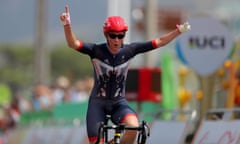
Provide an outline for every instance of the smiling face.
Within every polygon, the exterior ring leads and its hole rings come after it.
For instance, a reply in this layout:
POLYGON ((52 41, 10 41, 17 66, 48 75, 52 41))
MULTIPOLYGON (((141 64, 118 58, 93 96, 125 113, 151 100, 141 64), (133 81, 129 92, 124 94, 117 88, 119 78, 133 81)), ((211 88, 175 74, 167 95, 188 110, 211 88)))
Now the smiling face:
POLYGON ((109 33, 105 33, 105 37, 106 37, 108 43, 108 47, 110 51, 110 52, 114 54, 118 52, 121 47, 122 46, 125 35, 125 32, 107 32, 109 33))

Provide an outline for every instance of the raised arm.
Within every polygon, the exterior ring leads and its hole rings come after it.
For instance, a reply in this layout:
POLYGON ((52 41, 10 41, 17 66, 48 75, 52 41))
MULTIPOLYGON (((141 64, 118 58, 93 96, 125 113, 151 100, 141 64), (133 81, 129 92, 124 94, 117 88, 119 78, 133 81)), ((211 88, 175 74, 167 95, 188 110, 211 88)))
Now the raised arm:
POLYGON ((77 39, 72 30, 71 25, 70 15, 69 8, 68 6, 65 6, 65 12, 61 14, 60 19, 62 24, 64 28, 65 37, 68 45, 71 48, 76 49, 80 48, 81 42, 77 39))
POLYGON ((172 31, 158 38, 154 39, 154 42, 156 46, 156 48, 161 47, 167 44, 173 40, 175 38, 180 35, 180 34, 185 32, 191 29, 191 27, 187 21, 186 23, 185 23, 181 25, 177 25, 176 27, 177 28, 172 31))

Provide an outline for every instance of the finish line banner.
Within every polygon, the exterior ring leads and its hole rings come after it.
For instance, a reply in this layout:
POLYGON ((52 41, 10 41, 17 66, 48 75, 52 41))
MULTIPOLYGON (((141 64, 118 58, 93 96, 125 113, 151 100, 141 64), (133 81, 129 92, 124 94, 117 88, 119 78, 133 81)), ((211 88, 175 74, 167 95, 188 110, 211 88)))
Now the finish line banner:
POLYGON ((240 144, 240 120, 229 121, 225 121, 222 120, 218 121, 204 121, 196 134, 195 138, 194 139, 193 144, 240 144))

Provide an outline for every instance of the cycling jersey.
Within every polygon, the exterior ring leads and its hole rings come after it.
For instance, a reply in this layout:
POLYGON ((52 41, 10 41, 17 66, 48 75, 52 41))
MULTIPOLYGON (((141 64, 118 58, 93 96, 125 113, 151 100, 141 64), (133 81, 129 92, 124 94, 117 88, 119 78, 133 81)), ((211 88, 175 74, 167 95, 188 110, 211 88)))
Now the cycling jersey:
POLYGON ((109 50, 106 43, 101 44, 87 43, 81 43, 81 46, 77 50, 82 53, 89 55, 92 61, 94 68, 94 78, 95 82, 90 96, 87 114, 87 126, 88 136, 90 141, 94 141, 98 134, 98 127, 100 122, 105 120, 105 115, 108 114, 112 116, 111 118, 114 123, 120 123, 126 115, 131 114, 136 114, 127 104, 125 97, 125 86, 129 63, 132 58, 138 54, 146 52, 152 50, 156 47, 154 41, 150 42, 151 41, 147 42, 127 44, 123 44, 123 45, 116 54, 112 54, 109 50))
POLYGON ((78 51, 89 55, 92 61, 94 68, 94 77, 95 81, 93 89, 91 95, 91 97, 97 97, 105 99, 116 99, 123 98, 125 94, 125 85, 128 68, 129 64, 129 60, 139 53, 141 53, 154 49, 152 42, 147 42, 143 43, 135 43, 127 45, 123 45, 123 46, 119 51, 119 52, 113 55, 108 49, 107 44, 98 44, 100 45, 89 43, 84 43, 80 46, 82 46, 78 51))

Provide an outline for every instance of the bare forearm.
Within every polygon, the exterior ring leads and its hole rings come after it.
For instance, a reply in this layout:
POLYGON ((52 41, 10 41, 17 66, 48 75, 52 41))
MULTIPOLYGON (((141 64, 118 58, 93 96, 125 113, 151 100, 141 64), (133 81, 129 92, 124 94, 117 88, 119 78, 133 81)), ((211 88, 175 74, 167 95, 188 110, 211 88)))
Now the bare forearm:
POLYGON ((80 43, 78 39, 77 41, 77 39, 72 31, 71 25, 65 25, 64 28, 65 36, 67 43, 70 48, 77 49, 78 48, 80 43))
POLYGON ((157 47, 161 47, 169 43, 174 39, 181 34, 178 29, 176 29, 160 37, 155 39, 156 45, 157 47))

